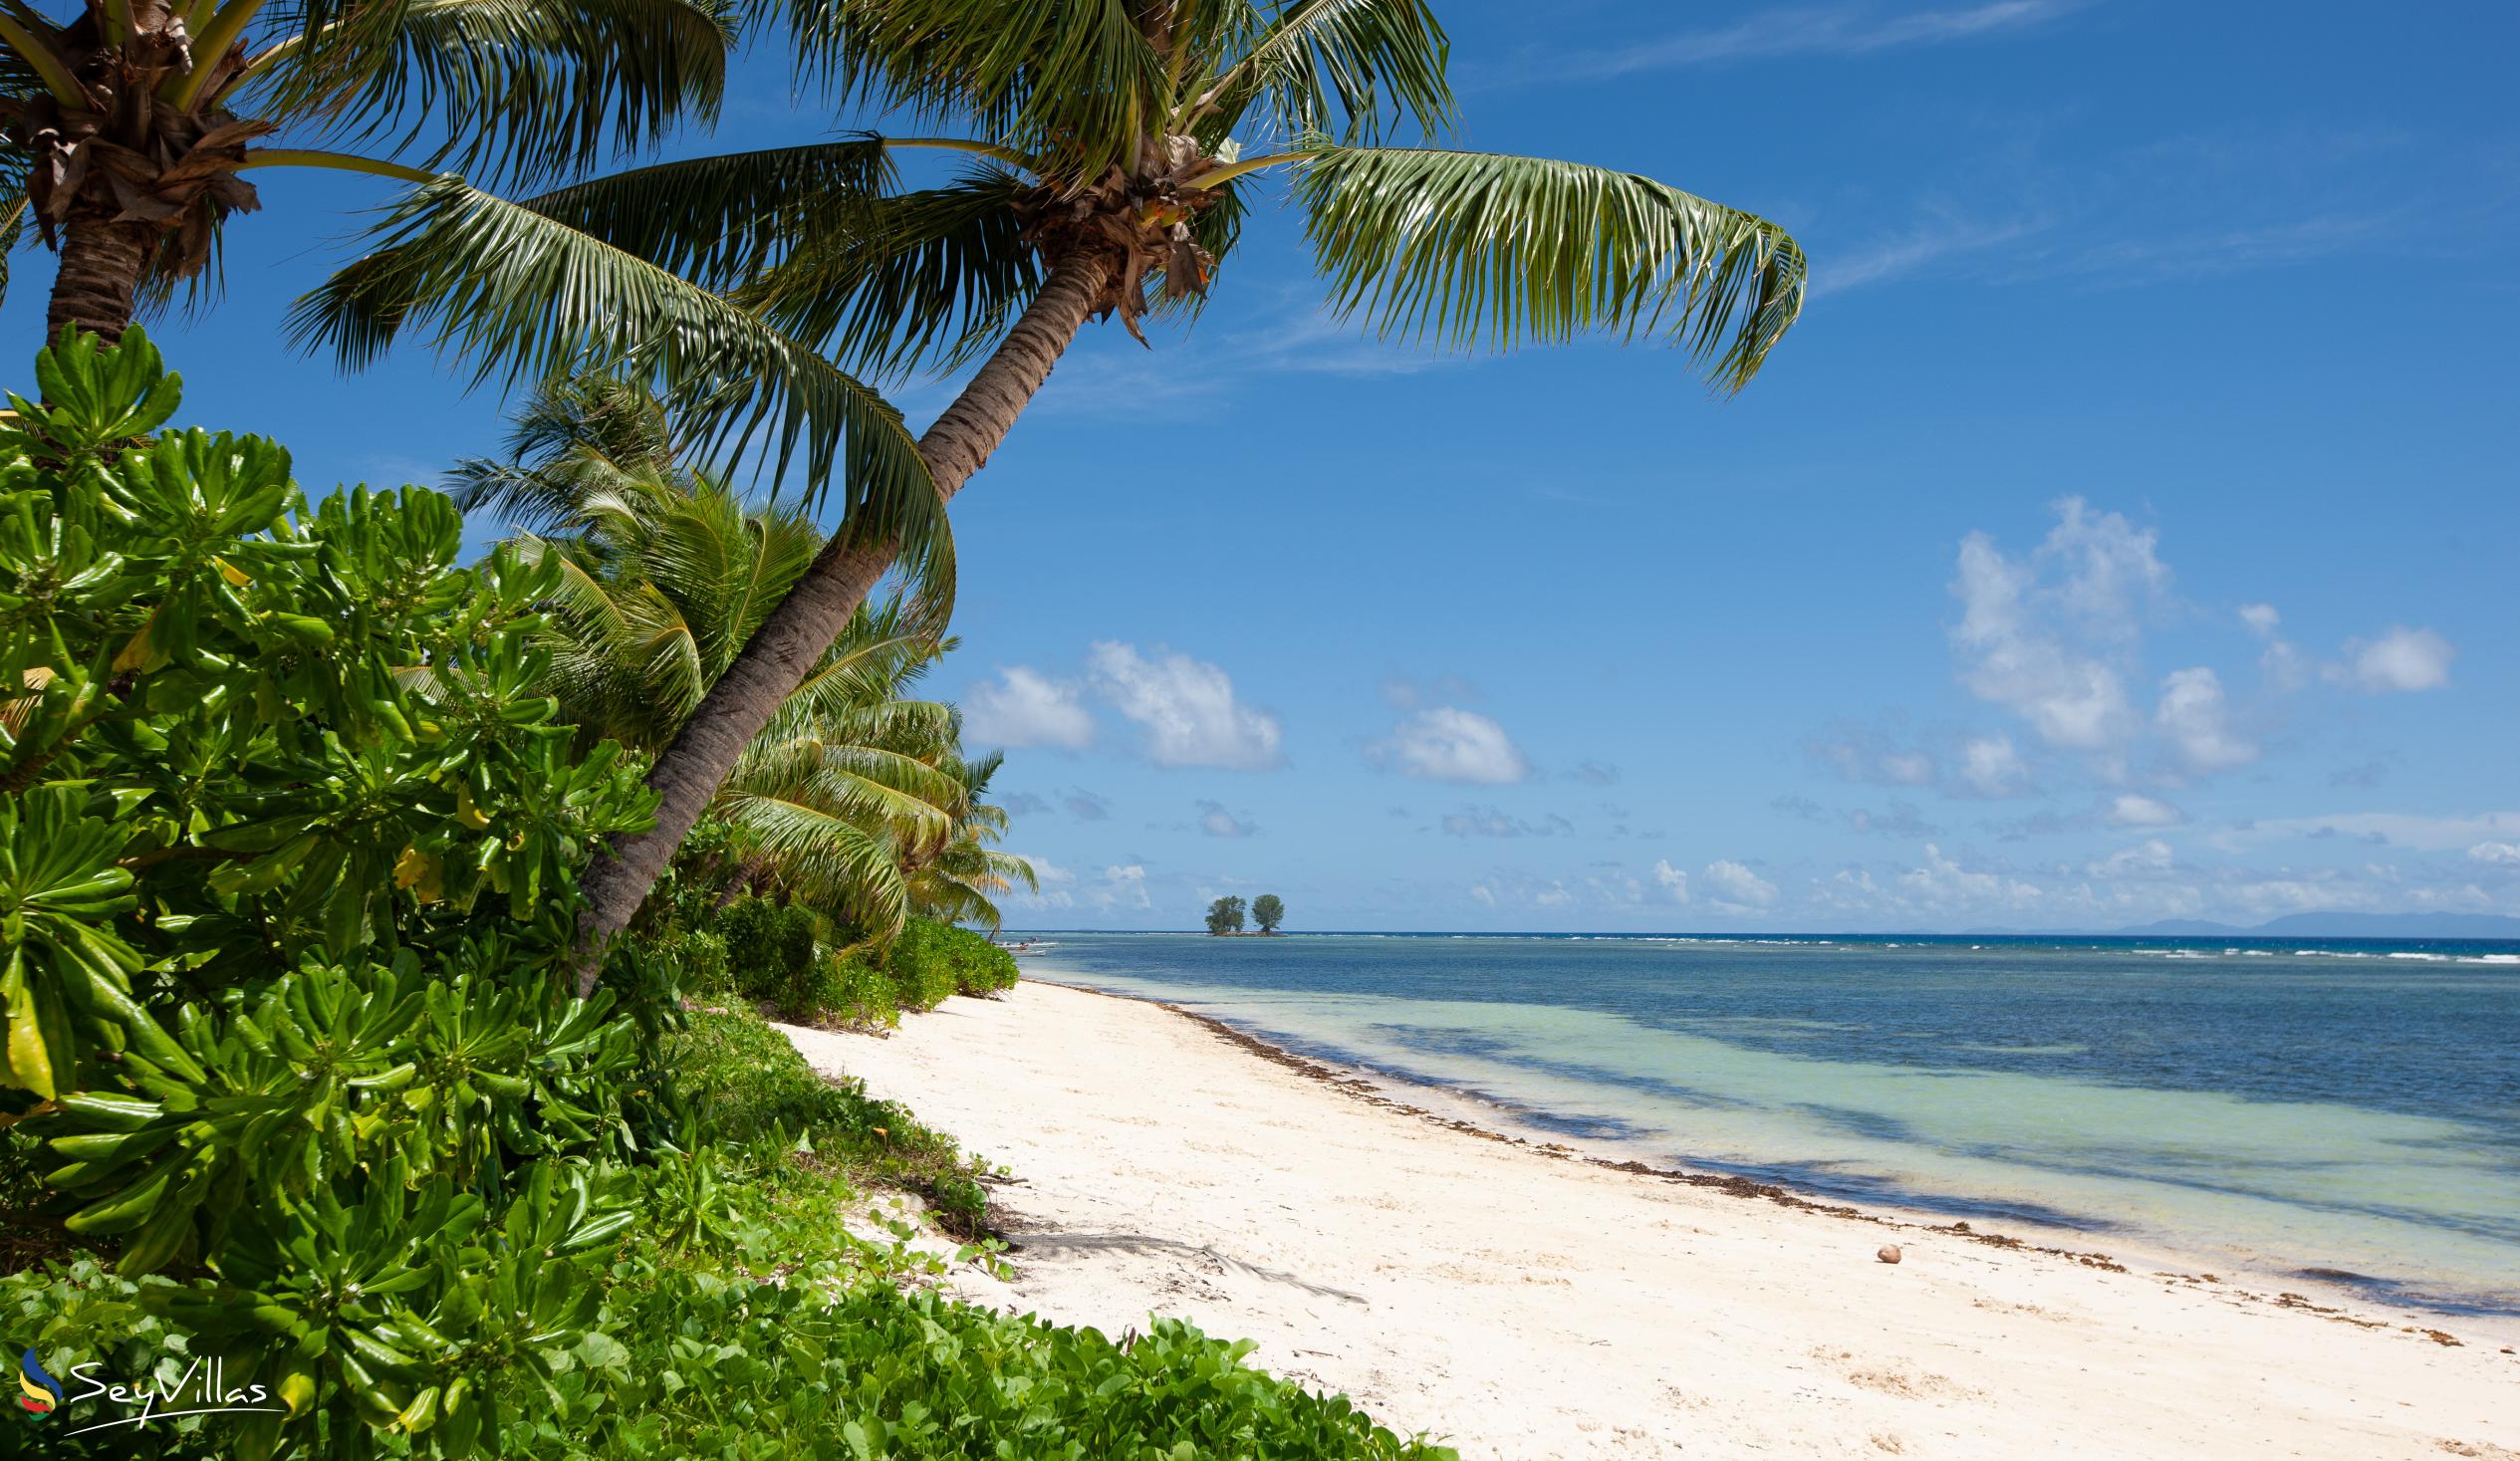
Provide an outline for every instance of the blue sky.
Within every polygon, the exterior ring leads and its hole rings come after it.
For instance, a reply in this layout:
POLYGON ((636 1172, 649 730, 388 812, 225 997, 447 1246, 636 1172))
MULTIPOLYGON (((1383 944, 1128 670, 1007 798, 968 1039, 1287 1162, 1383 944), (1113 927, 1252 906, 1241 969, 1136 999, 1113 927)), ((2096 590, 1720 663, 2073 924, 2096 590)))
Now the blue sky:
MULTIPOLYGON (((1324 318, 1294 217, 1265 208, 1199 325, 1140 350, 1114 326, 1092 331, 957 508, 962 647, 931 683, 966 704, 975 740, 1007 746, 1013 847, 1044 866, 1045 895, 1018 924, 1186 928, 1214 894, 1280 892, 1297 927, 1696 929, 2111 926, 2178 915, 2247 921, 2310 908, 2520 912, 2520 521, 2508 343, 2520 330, 2520 140, 2502 72, 2520 31, 2509 6, 2427 6, 2420 25, 2340 6, 2197 6, 2130 0, 1793 6, 1564 3, 1540 39, 1523 4, 1445 3, 1471 145, 1623 166, 1779 219, 1805 242, 1818 284, 1802 323, 1746 393, 1714 400, 1670 352, 1606 344, 1472 361, 1377 344, 1324 318)), ((162 331, 196 420, 288 440, 305 482, 434 480, 451 458, 494 448, 501 402, 415 353, 350 377, 289 351, 280 321, 383 192, 361 179, 263 177, 268 208, 231 231, 227 296, 214 315, 162 331)), ((829 127, 759 60, 715 146, 794 140, 829 127)), ((24 254, 0 326, 31 347, 48 266, 24 254)), ((922 421, 946 396, 931 382, 896 395, 922 421)))

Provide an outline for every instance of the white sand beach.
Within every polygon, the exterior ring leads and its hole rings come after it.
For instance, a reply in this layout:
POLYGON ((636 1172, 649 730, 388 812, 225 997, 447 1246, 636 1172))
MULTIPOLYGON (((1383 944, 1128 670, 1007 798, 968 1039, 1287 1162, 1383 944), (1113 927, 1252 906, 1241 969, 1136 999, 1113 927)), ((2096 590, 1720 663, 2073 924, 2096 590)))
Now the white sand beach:
POLYGON ((791 1031, 818 1068, 857 1077, 1018 1175, 996 1195, 1018 1249, 1011 1285, 970 1272, 954 1283, 963 1296, 1119 1334, 1159 1313, 1258 1342, 1254 1363, 1355 1398, 1394 1429, 1433 1431, 1472 1457, 2460 1457, 2520 1459, 2520 1323, 2407 1314, 2323 1294, 2288 1300, 2266 1285, 2110 1248, 2123 1270, 1926 1226, 1932 1219, 1881 1212, 1849 1217, 1588 1161, 1461 1129, 1269 1059, 1192 1018, 1149 1004, 1029 981, 1002 1000, 953 999, 887 1038, 791 1031))

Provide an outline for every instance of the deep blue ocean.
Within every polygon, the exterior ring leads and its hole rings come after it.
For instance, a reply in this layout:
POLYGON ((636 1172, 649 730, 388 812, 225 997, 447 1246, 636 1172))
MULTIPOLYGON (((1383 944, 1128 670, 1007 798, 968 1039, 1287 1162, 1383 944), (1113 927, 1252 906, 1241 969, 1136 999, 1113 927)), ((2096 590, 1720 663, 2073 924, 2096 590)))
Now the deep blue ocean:
POLYGON ((1460 1093, 1516 1121, 1609 1154, 1779 1180, 1807 1191, 1986 1219, 2034 1222, 2169 1249, 2261 1274, 2342 1278, 2383 1297, 2449 1310, 2520 1312, 2520 943, 2459 940, 1296 934, 1271 939, 1063 932, 1026 969, 1047 978, 1167 1000, 1310 1055, 1460 1093))

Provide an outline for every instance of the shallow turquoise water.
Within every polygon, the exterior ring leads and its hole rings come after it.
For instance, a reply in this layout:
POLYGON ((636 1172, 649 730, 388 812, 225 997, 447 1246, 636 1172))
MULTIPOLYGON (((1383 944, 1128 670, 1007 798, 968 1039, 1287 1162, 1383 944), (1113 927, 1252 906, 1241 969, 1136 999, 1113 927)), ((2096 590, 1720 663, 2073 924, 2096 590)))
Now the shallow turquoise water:
POLYGON ((2157 1242, 2262 1270, 2343 1272, 2384 1296, 2443 1308, 2520 1312, 2520 945, 2474 943, 1574 938, 1561 936, 1318 935, 1223 940, 1196 935, 1057 933, 1039 973, 1175 1002, 1305 1052, 1474 1094, 1542 1126, 1651 1161, 1742 1172, 1818 1191, 1963 1216, 2028 1219, 2157 1242))

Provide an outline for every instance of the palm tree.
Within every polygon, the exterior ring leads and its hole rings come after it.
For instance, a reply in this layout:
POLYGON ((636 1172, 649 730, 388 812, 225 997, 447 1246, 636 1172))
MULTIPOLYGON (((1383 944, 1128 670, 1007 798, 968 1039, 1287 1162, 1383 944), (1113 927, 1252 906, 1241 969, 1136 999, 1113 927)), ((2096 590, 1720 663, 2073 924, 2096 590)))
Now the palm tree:
POLYGON ((1194 311, 1235 246, 1253 188, 1288 177, 1334 309, 1388 337, 1503 349, 1603 330, 1678 344, 1727 391, 1748 382, 1801 310, 1806 265, 1792 238, 1765 220, 1633 174, 1535 158, 1385 142, 1406 129, 1439 136, 1454 121, 1444 32, 1419 0, 791 0, 806 69, 833 81, 840 98, 947 134, 851 138, 643 167, 511 204, 453 183, 418 189, 386 223, 379 247, 302 303, 300 330, 360 361, 416 325, 472 357, 527 371, 591 354, 696 382, 703 418, 781 419, 816 442, 815 462, 836 462, 799 365, 808 346, 868 372, 977 367, 916 444, 926 480, 906 483, 870 463, 845 461, 843 525, 653 767, 658 823, 589 868, 589 947, 619 931, 749 743, 901 554, 925 566, 932 510, 978 472, 1088 320, 1116 315, 1134 336, 1150 313, 1194 311), (903 190, 890 167, 895 151, 942 148, 965 159, 962 175, 940 187, 903 190), (701 320, 701 299, 741 303, 749 323, 701 320), (707 359, 655 344, 706 334, 707 359))
POLYGON ((212 268, 225 221, 260 205, 245 170, 279 165, 343 168, 425 184, 443 167, 484 166, 487 176, 532 181, 579 173, 609 137, 626 147, 654 140, 678 120, 715 114, 731 35, 723 0, 78 0, 67 20, 44 15, 25 0, 0 1, 0 244, 14 243, 28 217, 61 258, 47 316, 48 337, 73 324, 117 341, 134 313, 212 268), (385 156, 272 142, 276 140, 384 145, 385 156), (414 164, 392 158, 425 136, 434 142, 414 164))
MULTIPOLYGON (((528 556, 557 555, 565 573, 550 618, 551 686, 584 743, 610 739, 651 756, 662 749, 815 556, 823 534, 797 512, 752 508, 724 485, 679 464, 656 399, 633 384, 588 376, 549 384, 517 415, 509 460, 459 463, 451 487, 460 506, 537 524, 551 535, 519 534, 528 556)), ((729 826, 743 875, 886 942, 926 898, 930 863, 991 875, 996 865, 958 846, 1004 828, 1004 812, 983 802, 987 782, 962 761, 957 712, 904 693, 950 647, 931 612, 897 595, 861 609, 744 754, 704 815, 729 826)))
POLYGON ((963 784, 961 807, 947 838, 928 852, 913 852, 905 866, 906 885, 913 911, 945 921, 983 924, 994 930, 1004 921, 994 898, 1019 884, 1036 893, 1040 887, 1036 871, 1028 859, 996 850, 1010 823, 1005 809, 985 801, 990 782, 1003 763, 1003 752, 992 752, 973 760, 955 759, 948 767, 963 784))
MULTIPOLYGON (((738 762, 706 816, 727 822, 757 880, 882 943, 889 943, 909 914, 938 912, 939 894, 951 891, 932 869, 940 858, 962 866, 971 823, 1003 818, 1002 810, 980 803, 965 776, 959 749, 959 717, 948 705, 900 698, 904 683, 868 684, 853 694, 830 693, 831 679, 808 678, 813 690, 792 698, 738 762)), ((886 607, 855 615, 830 657, 846 658, 855 644, 881 637, 886 607)), ((963 899, 952 898, 955 915, 980 912, 963 899)), ((914 678, 923 661, 899 678, 914 678)))

